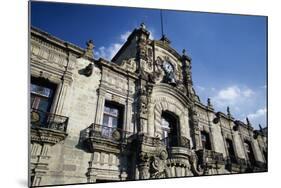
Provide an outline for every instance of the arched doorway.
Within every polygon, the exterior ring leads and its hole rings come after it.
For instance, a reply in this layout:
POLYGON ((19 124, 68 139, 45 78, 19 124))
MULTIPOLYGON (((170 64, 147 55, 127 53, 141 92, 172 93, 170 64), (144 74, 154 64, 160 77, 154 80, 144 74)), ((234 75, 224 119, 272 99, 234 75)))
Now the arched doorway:
POLYGON ((163 111, 161 117, 161 118, 162 138, 165 145, 168 147, 178 146, 179 144, 179 119, 176 115, 171 112, 167 111, 163 111))

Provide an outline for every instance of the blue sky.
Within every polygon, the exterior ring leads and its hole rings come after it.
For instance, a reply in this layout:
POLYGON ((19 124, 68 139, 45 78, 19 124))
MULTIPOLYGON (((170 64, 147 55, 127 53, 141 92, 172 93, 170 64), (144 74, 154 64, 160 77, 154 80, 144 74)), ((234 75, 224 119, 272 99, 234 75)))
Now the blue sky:
MULTIPOLYGON (((266 82, 267 71, 266 50, 267 42, 266 37, 267 21, 266 17, 202 13, 197 12, 175 11, 165 10, 163 13, 164 32, 171 41, 171 46, 181 53, 184 47, 192 59, 192 73, 195 89, 201 100, 205 104, 209 96, 215 108, 218 111, 226 112, 226 107, 229 106, 234 117, 245 121, 246 116, 250 119, 254 127, 258 127, 259 122, 262 126, 266 126, 266 93, 267 89, 266 82)), ((47 3, 32 2, 31 7, 31 24, 55 36, 84 48, 86 40, 93 39, 95 46, 95 56, 110 59, 117 51, 125 41, 130 32, 142 22, 146 24, 147 28, 151 33, 153 39, 158 39, 161 37, 160 16, 160 10, 146 9, 69 4, 47 3)))

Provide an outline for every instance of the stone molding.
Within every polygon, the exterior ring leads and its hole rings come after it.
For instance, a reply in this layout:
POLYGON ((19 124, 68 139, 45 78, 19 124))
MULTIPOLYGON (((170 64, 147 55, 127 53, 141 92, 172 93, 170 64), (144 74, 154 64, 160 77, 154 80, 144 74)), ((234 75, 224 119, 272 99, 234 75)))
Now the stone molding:
POLYGON ((53 145, 64 140, 68 134, 64 132, 59 131, 36 127, 36 128, 31 127, 31 135, 30 133, 31 142, 46 143, 53 145))

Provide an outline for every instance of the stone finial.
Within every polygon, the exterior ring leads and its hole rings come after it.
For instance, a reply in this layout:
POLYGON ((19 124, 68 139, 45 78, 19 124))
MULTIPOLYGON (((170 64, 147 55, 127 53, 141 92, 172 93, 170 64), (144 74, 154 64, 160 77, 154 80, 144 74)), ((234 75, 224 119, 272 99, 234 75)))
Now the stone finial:
POLYGON ((146 29, 146 26, 143 21, 140 25, 140 28, 145 29, 146 29))
POLYGON ((247 116, 246 119, 247 125, 251 126, 250 120, 249 120, 247 116))
POLYGON ((261 124, 259 124, 259 128, 261 132, 263 130, 261 124))
POLYGON ((191 58, 190 58, 186 49, 183 49, 182 52, 182 58, 184 59, 188 59, 186 60, 191 61, 191 58))
POLYGON ((207 105, 208 107, 212 107, 211 99, 209 97, 207 100, 207 105))
POLYGON ((84 56, 91 58, 93 58, 93 50, 95 46, 94 45, 93 41, 91 40, 90 40, 86 42, 86 46, 87 46, 85 51, 84 56))
POLYGON ((230 109, 229 105, 228 107, 227 105, 227 115, 230 116, 231 116, 230 109))

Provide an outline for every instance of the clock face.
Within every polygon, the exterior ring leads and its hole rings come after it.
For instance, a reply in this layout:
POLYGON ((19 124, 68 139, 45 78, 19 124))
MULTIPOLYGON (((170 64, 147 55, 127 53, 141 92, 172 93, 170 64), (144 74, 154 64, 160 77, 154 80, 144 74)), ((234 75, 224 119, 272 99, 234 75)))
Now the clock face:
POLYGON ((163 66, 164 70, 168 72, 168 73, 173 72, 173 67, 170 62, 166 61, 164 61, 163 66))

